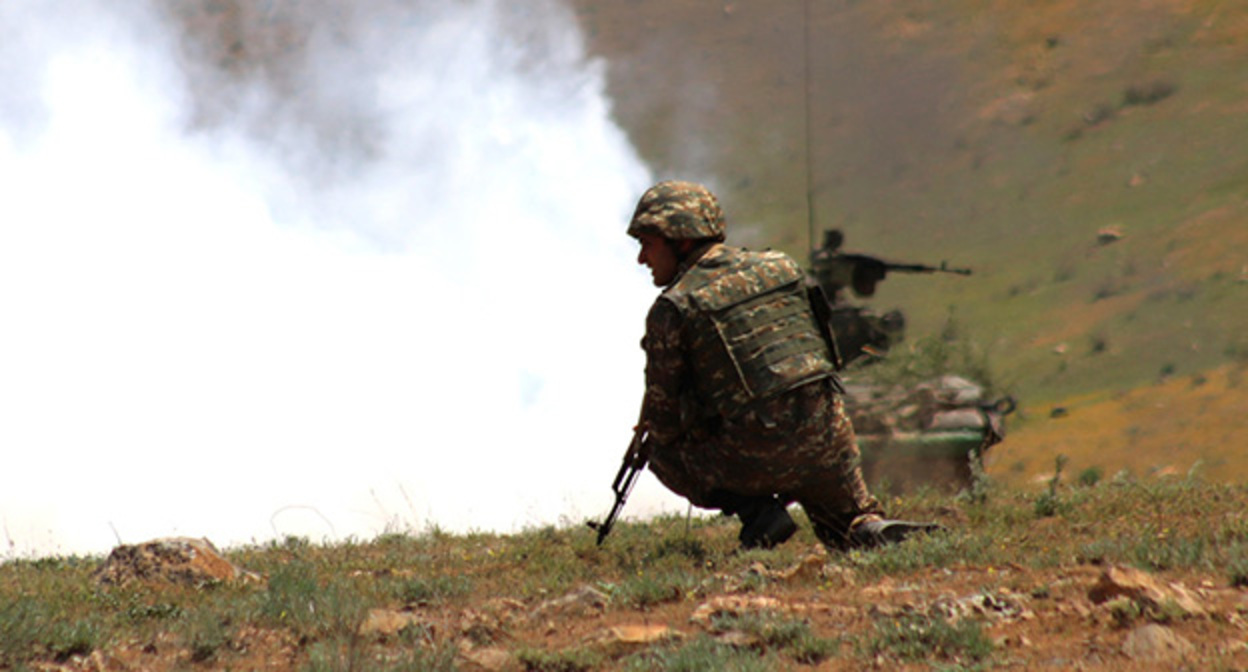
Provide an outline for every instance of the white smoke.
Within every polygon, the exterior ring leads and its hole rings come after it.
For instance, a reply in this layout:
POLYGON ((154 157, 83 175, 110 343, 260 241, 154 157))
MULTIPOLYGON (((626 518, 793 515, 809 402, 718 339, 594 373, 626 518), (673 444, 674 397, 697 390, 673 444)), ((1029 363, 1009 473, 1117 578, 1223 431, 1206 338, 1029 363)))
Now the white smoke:
MULTIPOLYGON (((106 552, 113 544, 175 534, 205 536, 227 547, 293 533, 321 540, 430 527, 505 531, 596 516, 610 505, 609 485, 634 423, 641 391, 640 333, 652 289, 623 230, 633 202, 651 178, 611 118, 600 64, 585 57, 574 18, 559 5, 539 1, 505 14, 499 2, 414 2, 372 14, 345 0, 319 4, 308 48, 281 78, 228 77, 197 61, 168 20, 127 1, 6 0, 0 6, 0 516, 8 555, 106 552)), ((648 476, 630 510, 638 513, 677 506, 648 476)))

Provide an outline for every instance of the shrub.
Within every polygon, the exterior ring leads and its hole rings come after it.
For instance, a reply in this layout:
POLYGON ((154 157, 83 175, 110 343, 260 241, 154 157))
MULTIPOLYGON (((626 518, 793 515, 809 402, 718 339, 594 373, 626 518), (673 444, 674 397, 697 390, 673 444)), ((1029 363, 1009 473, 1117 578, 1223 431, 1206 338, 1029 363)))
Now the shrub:
POLYGON ((881 619, 875 623, 875 633, 861 648, 861 652, 868 658, 885 655, 908 661, 914 661, 935 658, 957 661, 981 661, 989 657, 993 650, 993 644, 983 632, 980 623, 967 619, 952 623, 941 617, 921 615, 910 615, 895 619, 881 619))
POLYGON ((711 628, 716 632, 740 631, 756 638, 765 649, 775 651, 802 664, 816 664, 834 654, 839 647, 839 641, 815 636, 808 623, 800 620, 782 618, 772 614, 756 614, 713 619, 711 628))
POLYGON ((667 672, 703 672, 709 670, 721 670, 727 672, 768 672, 777 668, 777 662, 773 656, 766 655, 760 656, 750 649, 741 649, 718 641, 703 634, 682 645, 672 647, 653 649, 630 657, 626 662, 625 669, 636 672, 663 670, 667 672))
POLYGON ((551 652, 535 649, 524 649, 518 652, 517 657, 527 672, 586 672, 597 668, 602 664, 603 658, 601 654, 583 649, 573 649, 557 652, 551 652))
POLYGON ((1123 106, 1144 105, 1150 105, 1170 97, 1177 91, 1177 86, 1171 82, 1163 80, 1154 80, 1148 83, 1131 85, 1124 91, 1122 101, 1123 106))
POLYGON ((1079 485, 1086 487, 1094 486, 1102 480, 1103 476, 1103 470, 1097 466, 1094 466, 1083 469, 1079 474, 1077 478, 1079 485))

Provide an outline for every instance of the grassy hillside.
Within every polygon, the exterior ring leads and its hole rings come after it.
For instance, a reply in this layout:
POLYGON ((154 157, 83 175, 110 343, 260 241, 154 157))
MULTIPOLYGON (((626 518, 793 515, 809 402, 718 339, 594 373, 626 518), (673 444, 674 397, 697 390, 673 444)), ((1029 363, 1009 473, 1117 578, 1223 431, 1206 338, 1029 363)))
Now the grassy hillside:
MULTIPOLYGON (((1113 398, 1176 376, 1206 376, 1219 366, 1244 367, 1248 356, 1248 153, 1248 5, 1230 2, 1175 0, 1128 3, 1099 0, 904 2, 672 2, 656 0, 610 3, 577 0, 593 51, 607 60, 616 115, 660 177, 686 176, 711 182, 726 200, 733 240, 744 245, 778 247, 804 258, 818 229, 842 227, 849 248, 893 259, 973 267, 974 276, 891 276, 872 303, 906 311, 912 336, 936 333, 952 316, 960 333, 984 350, 1001 386, 1016 393, 1030 419, 1076 399, 1113 398), (814 226, 807 220, 806 151, 811 157, 814 226), (1097 243, 1102 229, 1121 234, 1112 243, 1097 243)), ((1181 435, 1168 412, 1139 420, 1149 433, 1181 435)), ((1248 392, 1236 383, 1221 390, 1240 411, 1248 410, 1248 392)), ((1005 451, 1028 445, 1029 424, 1016 421, 1016 439, 1005 451)), ((1182 452, 1224 447, 1199 442, 1173 446, 1182 452)), ((1109 412, 1110 406, 1079 406, 1081 414, 1109 412)), ((1121 449, 1133 443, 1125 433, 1116 440, 1121 449)), ((1089 446, 1072 435, 1075 451, 1089 446)))
POLYGON ((228 670, 327 671, 474 670, 550 672, 604 670, 925 670, 932 669, 1235 670, 1248 664, 1243 638, 1248 562, 1248 491, 1186 478, 1101 480, 1069 473, 1037 495, 991 489, 978 498, 922 496, 889 502, 897 514, 942 521, 949 531, 881 550, 826 554, 804 524, 797 537, 775 550, 736 551, 736 525, 730 519, 669 517, 621 525, 601 548, 583 525, 536 529, 513 535, 423 533, 386 535, 371 541, 318 545, 294 538, 228 552, 227 559, 254 574, 237 581, 183 581, 175 573, 111 584, 98 581, 102 558, 50 558, 0 563, 0 670, 228 670), (1144 646, 1159 636, 1164 646, 1144 646))

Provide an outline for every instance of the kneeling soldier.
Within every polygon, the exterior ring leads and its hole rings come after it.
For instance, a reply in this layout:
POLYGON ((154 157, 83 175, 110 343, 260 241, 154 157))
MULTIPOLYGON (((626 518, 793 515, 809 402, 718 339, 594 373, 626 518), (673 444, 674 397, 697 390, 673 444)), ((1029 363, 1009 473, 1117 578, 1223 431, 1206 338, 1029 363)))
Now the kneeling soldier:
POLYGON ((786 508, 790 502, 799 502, 812 522, 817 537, 830 548, 845 549, 899 541, 911 533, 937 528, 934 524, 889 520, 864 484, 853 427, 843 407, 834 340, 818 303, 827 301, 792 258, 780 252, 753 252, 725 245, 725 221, 716 197, 702 185, 669 180, 653 186, 641 197, 627 232, 641 243, 638 262, 649 267, 655 285, 664 289, 648 313, 643 347, 647 356, 642 421, 647 438, 640 448, 660 482, 695 505, 737 515, 743 523, 739 539, 744 548, 771 547, 788 539, 797 529, 786 508))

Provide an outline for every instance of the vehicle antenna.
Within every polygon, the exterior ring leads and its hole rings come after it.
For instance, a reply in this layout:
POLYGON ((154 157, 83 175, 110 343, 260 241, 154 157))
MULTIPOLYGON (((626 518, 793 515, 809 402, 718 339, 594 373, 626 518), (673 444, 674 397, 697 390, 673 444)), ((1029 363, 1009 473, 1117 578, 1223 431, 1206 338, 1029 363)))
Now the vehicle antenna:
POLYGON ((817 249, 818 243, 816 231, 816 223, 813 178, 812 124, 811 103, 811 31, 810 0, 804 0, 803 6, 804 16, 803 24, 804 30, 804 92, 805 154, 806 204, 807 205, 809 250, 811 254, 817 249))

